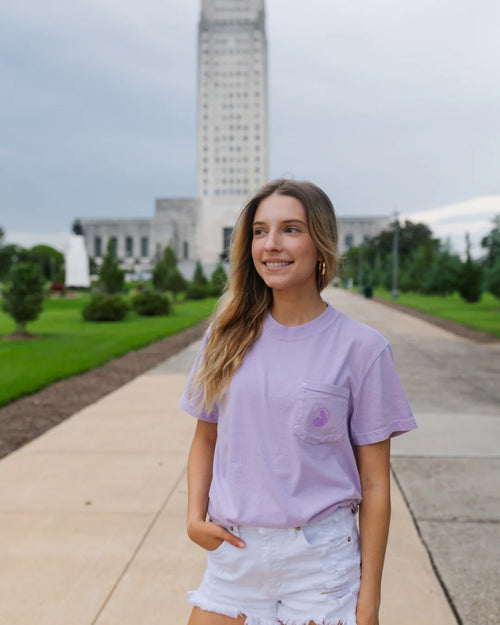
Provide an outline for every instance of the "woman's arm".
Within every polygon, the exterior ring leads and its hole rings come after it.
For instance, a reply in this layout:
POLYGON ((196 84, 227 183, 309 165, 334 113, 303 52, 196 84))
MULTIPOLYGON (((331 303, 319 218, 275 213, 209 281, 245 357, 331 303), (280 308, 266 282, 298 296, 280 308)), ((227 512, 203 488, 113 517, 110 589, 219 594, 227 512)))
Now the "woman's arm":
POLYGON ((379 612, 381 593, 381 581, 389 528, 391 508, 390 499, 390 439, 377 443, 358 447, 356 452, 358 469, 361 483, 362 498, 359 515, 361 558, 361 583, 357 606, 356 616, 358 625, 379 625, 379 612))
POLYGON ((225 540, 240 548, 245 544, 235 536, 217 524, 206 521, 210 486, 212 479, 213 458, 217 439, 217 424, 198 420, 188 459, 188 505, 187 526, 189 538, 205 549, 214 550, 225 540))

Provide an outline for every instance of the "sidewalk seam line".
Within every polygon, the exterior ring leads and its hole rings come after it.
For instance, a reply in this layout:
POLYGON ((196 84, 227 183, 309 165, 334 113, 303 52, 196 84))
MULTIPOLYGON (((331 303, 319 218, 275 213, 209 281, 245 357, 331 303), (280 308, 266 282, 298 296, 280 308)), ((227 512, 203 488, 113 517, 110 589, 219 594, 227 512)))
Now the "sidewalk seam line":
POLYGON ((421 542, 425 549, 430 561, 431 566, 447 600, 451 610, 457 622, 457 625, 464 625, 464 624, 458 612, 454 602, 443 580, 429 548, 421 533, 417 520, 410 505, 410 503, 398 478, 395 470, 391 462, 391 473, 398 487, 414 525, 421 542))
POLYGON ((185 466, 162 504, 154 516, 142 537, 125 566, 110 590, 93 620, 92 620, 90 625, 95 625, 109 603, 115 592, 136 558, 138 554, 166 506, 175 492, 181 481, 185 477, 187 470, 187 466, 185 466))

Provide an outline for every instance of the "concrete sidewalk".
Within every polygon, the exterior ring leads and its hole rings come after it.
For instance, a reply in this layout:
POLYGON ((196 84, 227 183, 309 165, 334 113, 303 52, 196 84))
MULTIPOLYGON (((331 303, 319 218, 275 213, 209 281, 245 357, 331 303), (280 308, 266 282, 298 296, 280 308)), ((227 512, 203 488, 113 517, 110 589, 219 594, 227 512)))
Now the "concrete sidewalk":
MULTIPOLYGON (((35 441, 0 461, 0 625, 181 625, 187 618, 186 590, 196 587, 204 569, 204 553, 185 536, 186 482, 186 460, 195 422, 177 406, 197 345, 192 347, 73 416, 35 441)), ((456 625, 456 621, 397 485, 393 484, 393 518, 384 582, 381 625, 456 625)), ((411 336, 413 341, 431 331, 425 323, 343 291, 331 290, 326 295, 337 307, 359 318, 369 315, 371 325, 387 324, 390 331, 384 332, 395 346, 397 361, 401 356, 401 370, 412 355, 397 351, 398 336, 411 336)), ((395 462, 438 444, 427 416, 418 417, 422 429, 394 442, 395 462)), ((413 380, 414 388, 428 388, 429 379, 413 380)))

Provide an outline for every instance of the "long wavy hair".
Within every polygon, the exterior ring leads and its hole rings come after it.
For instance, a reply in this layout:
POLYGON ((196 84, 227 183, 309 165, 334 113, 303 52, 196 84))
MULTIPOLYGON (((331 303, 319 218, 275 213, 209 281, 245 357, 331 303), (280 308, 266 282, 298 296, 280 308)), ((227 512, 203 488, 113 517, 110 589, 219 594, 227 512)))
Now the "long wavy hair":
POLYGON ((232 377, 241 364, 248 350, 261 333, 264 320, 272 304, 272 291, 257 273, 252 258, 253 221, 260 202, 274 194, 293 197, 300 201, 305 210, 309 233, 318 251, 319 264, 316 276, 318 292, 322 291, 335 277, 339 258, 336 216, 330 199, 320 188, 309 182, 301 182, 285 179, 279 179, 268 183, 253 196, 242 210, 231 237, 229 281, 218 305, 198 371, 191 386, 191 392, 199 396, 200 411, 204 407, 210 412, 215 402, 226 390, 232 377), (320 269, 324 261, 324 272, 320 269))

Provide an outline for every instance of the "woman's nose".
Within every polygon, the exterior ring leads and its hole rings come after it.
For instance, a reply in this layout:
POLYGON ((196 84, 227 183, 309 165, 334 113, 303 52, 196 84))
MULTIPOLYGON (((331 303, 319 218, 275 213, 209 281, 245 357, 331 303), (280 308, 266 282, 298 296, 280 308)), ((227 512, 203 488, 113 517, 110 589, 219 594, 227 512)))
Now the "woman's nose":
POLYGON ((265 250, 275 250, 280 249, 281 245, 280 243, 279 232, 270 228, 265 241, 265 250))

